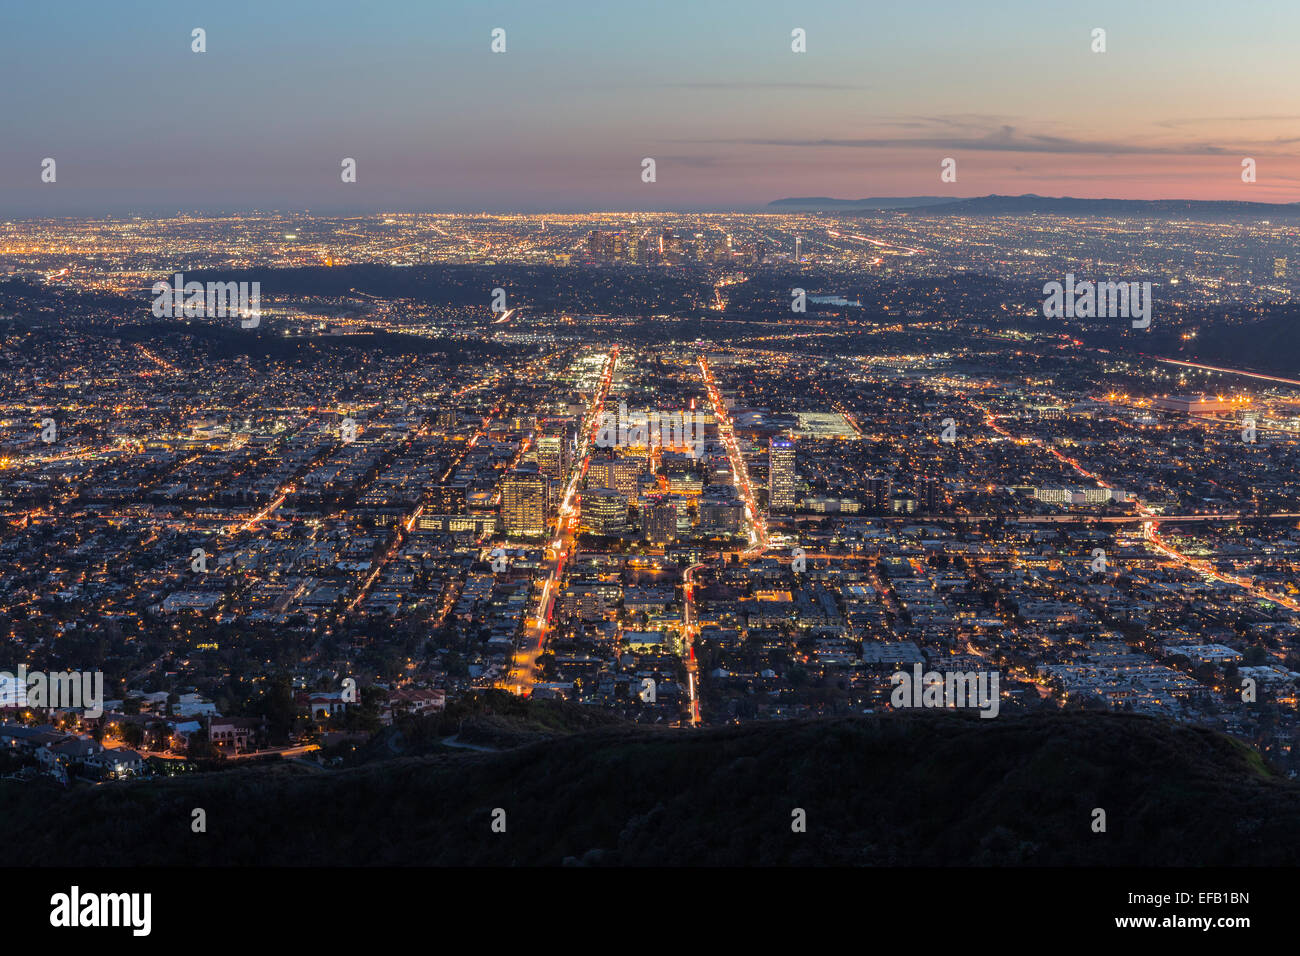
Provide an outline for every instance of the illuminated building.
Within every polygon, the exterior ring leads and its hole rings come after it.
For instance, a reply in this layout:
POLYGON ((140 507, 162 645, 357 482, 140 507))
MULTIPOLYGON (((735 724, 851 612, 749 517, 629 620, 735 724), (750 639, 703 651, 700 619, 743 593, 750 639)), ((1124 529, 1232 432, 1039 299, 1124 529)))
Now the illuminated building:
POLYGON ((616 535, 625 530, 627 523, 627 497, 612 489, 590 488, 581 494, 580 530, 599 535, 616 535))
POLYGON ((568 471, 568 447, 564 434, 542 435, 537 441, 537 460, 540 472, 550 478, 563 479, 568 471))
POLYGON ((672 497, 661 495, 647 497, 642 514, 642 526, 645 537, 652 542, 666 543, 675 540, 677 536, 678 512, 677 505, 672 497))
POLYGON ((524 537, 539 536, 547 532, 548 484, 546 477, 537 470, 522 466, 503 478, 501 485, 501 514, 503 527, 506 534, 512 537, 524 537))
POLYGON ((1227 400, 1203 396, 1167 396, 1153 399, 1152 407, 1158 410, 1177 412, 1190 415, 1195 414, 1230 412, 1233 408, 1233 402, 1227 400))
POLYGON ((796 496, 795 450, 793 441, 772 439, 769 445, 769 511, 790 511, 796 506, 796 496))

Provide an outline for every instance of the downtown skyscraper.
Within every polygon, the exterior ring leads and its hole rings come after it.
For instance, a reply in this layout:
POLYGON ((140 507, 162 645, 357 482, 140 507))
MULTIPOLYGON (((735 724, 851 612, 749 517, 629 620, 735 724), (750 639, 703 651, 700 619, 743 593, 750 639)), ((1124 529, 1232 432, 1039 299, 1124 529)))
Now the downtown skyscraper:
POLYGON ((548 496, 549 486, 547 478, 536 469, 525 465, 518 468, 501 481, 501 513, 503 529, 509 537, 535 537, 545 534, 547 526, 548 496))
POLYGON ((796 504, 796 492, 795 447, 792 441, 773 438, 769 444, 769 510, 775 512, 792 511, 796 504))

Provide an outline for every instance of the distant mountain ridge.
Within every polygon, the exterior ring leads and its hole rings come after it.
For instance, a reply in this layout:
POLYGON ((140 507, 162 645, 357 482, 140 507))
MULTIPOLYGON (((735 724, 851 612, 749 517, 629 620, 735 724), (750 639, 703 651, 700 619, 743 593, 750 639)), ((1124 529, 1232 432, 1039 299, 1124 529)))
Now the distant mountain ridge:
POLYGON ((780 199, 769 203, 769 207, 792 209, 892 209, 913 208, 952 203, 952 197, 926 196, 914 197, 884 197, 857 199, 839 199, 828 197, 801 197, 780 199))
POLYGON ((860 211, 895 209, 916 209, 923 215, 946 216, 1045 215, 1148 218, 1243 219, 1300 219, 1300 203, 1274 203, 1238 201, 1092 199, 1065 197, 1045 197, 1032 194, 1005 196, 995 195, 947 200, 940 197, 909 197, 851 200, 817 197, 782 199, 768 204, 769 209, 790 209, 860 211))

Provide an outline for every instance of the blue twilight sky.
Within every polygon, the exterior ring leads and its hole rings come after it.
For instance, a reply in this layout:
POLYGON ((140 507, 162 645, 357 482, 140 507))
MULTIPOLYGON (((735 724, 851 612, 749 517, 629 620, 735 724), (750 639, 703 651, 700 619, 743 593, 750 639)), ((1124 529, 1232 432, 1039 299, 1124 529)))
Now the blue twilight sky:
POLYGON ((0 217, 216 209, 527 211, 602 209, 755 208, 777 197, 1027 193, 1050 195, 1300 200, 1299 2, 1192 0, 925 2, 717 0, 462 2, 443 0, 220 0, 216 2, 105 0, 35 3, 5 0, 0 8, 0 217), (957 159, 958 182, 940 183, 940 160, 957 159), (641 158, 657 159, 657 183, 641 183, 641 158), (339 181, 343 157, 357 159, 358 182, 339 181), (1241 182, 1241 158, 1257 159, 1258 182, 1241 182), (207 53, 191 53, 192 28, 207 30, 207 53), (807 53, 791 52, 791 29, 806 29, 807 53), (44 157, 57 161, 57 183, 39 181, 44 157), (494 26, 506 29, 506 53, 489 50, 494 26), (1091 52, 1094 27, 1106 29, 1106 53, 1091 52))

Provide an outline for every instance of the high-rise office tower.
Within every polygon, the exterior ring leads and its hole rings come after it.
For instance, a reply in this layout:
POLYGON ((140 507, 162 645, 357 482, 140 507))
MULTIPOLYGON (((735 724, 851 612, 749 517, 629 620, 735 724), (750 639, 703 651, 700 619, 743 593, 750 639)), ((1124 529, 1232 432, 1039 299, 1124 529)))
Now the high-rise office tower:
POLYGON ((648 496, 642 508, 642 528, 644 536, 652 542, 665 543, 674 541, 677 536, 677 522, 678 514, 677 503, 672 497, 664 495, 648 496))
POLYGON ((524 465, 509 473, 501 482, 501 510, 503 526, 506 534, 511 537, 533 537, 545 534, 547 527, 548 497, 548 479, 539 471, 524 465))
POLYGON ((590 487, 581 493, 580 504, 580 530, 599 535, 618 535, 626 529, 628 509, 628 498, 614 490, 590 487))
POLYGON ((698 506, 700 532, 707 534, 734 534, 739 532, 743 526, 744 504, 733 491, 718 489, 701 497, 698 506))
POLYGON ((604 459, 593 456, 586 470, 586 487, 613 487, 613 459, 604 459))
POLYGON ((608 486, 629 498, 636 496, 638 480, 645 470, 644 460, 640 458, 617 458, 612 464, 608 486))
POLYGON ((539 470, 548 477, 562 480, 568 472, 568 443, 564 434, 541 435, 537 441, 537 458, 539 470))
POLYGON ((796 503, 795 447, 792 441, 773 438, 769 445, 769 511, 792 511, 796 503))
POLYGON ((645 460, 640 457, 620 457, 609 459, 593 459, 586 470, 586 488, 602 487, 618 491, 630 500, 638 495, 638 482, 646 470, 645 460))

